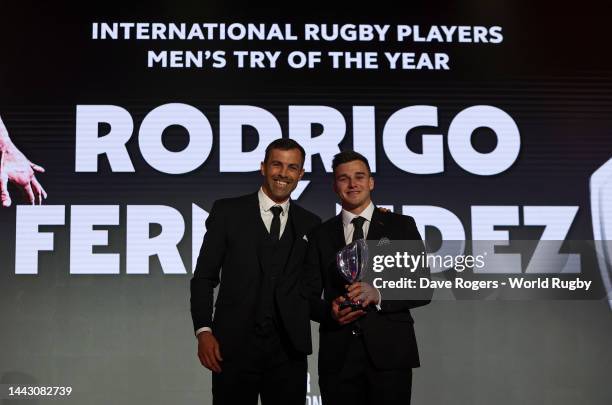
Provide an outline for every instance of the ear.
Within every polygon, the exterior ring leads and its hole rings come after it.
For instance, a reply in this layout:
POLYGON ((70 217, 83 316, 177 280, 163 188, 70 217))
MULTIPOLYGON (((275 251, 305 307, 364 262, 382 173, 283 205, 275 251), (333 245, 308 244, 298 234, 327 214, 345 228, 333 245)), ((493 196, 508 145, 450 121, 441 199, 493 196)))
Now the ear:
POLYGON ((374 177, 370 176, 369 179, 369 189, 371 192, 374 188, 374 177))
POLYGON ((260 164, 260 171, 263 177, 264 175, 265 177, 265 163, 262 161, 260 164))
POLYGON ((305 172, 304 168, 302 168, 300 173, 298 177, 298 181, 300 181, 305 173, 305 172))

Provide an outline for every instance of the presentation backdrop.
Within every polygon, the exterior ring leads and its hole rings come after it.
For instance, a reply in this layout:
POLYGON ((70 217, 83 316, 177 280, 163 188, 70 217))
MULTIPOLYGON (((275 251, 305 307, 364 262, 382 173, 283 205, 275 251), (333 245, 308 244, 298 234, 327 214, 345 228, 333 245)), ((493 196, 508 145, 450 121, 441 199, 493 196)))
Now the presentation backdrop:
MULTIPOLYGON (((422 6, 380 5, 363 10, 305 5, 293 9, 193 2, 152 1, 145 5, 101 4, 87 10, 58 5, 4 5, 0 19, 0 134, 2 197, 0 212, 0 400, 8 404, 25 395, 33 404, 52 399, 71 404, 211 403, 210 372, 199 364, 189 310, 189 283, 205 231, 204 222, 215 199, 256 192, 262 181, 259 169, 267 143, 279 137, 292 137, 306 149, 305 174, 292 199, 327 220, 340 210, 332 186, 331 163, 334 153, 352 148, 368 157, 375 178, 374 203, 414 218, 435 252, 478 253, 478 240, 487 245, 488 267, 463 273, 446 265, 432 268, 434 280, 452 280, 453 288, 438 288, 431 304, 413 311, 422 367, 414 372, 413 404, 609 404, 612 400, 612 296, 612 76, 607 13, 588 2, 569 6, 535 6, 478 1, 422 6), (490 276, 533 281, 510 292, 464 288, 455 281, 469 272, 471 279, 490 276), (527 244, 512 255, 493 247, 514 242, 527 244), (33 392, 13 391, 17 387, 52 387, 52 393, 33 392), (556 279, 557 291, 537 283, 556 279)), ((314 355, 309 357, 308 404, 321 404, 316 371, 317 325, 313 323, 314 355)))

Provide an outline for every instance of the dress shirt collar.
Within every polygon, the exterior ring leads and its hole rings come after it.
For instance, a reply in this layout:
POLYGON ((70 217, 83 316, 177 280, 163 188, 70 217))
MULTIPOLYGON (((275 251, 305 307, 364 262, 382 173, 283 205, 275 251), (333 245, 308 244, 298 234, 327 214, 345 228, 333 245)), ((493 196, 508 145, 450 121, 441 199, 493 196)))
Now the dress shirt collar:
POLYGON ((262 188, 260 187, 258 194, 259 205, 261 210, 265 212, 270 211, 271 207, 278 205, 283 209, 281 216, 285 216, 288 212, 290 203, 290 199, 289 198, 285 201, 279 204, 275 202, 270 198, 266 195, 262 188))
POLYGON ((361 213, 357 215, 343 209, 341 213, 344 227, 348 226, 355 217, 360 216, 366 219, 367 222, 371 222, 372 217, 375 207, 371 201, 370 203, 361 213))

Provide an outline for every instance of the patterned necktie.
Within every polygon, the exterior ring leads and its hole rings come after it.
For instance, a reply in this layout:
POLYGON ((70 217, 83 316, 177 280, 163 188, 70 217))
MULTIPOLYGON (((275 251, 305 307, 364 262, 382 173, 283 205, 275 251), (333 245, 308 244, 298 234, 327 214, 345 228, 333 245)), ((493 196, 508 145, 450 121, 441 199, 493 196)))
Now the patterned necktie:
POLYGON ((274 206, 269 209, 271 210, 273 214, 273 218, 271 224, 270 231, 270 235, 273 241, 278 241, 280 238, 280 214, 281 214, 283 210, 281 206, 274 206))
POLYGON ((359 239, 364 239, 363 224, 365 223, 366 219, 362 217, 358 216, 354 218, 353 218, 351 222, 354 226, 354 230, 352 239, 351 243, 359 239))

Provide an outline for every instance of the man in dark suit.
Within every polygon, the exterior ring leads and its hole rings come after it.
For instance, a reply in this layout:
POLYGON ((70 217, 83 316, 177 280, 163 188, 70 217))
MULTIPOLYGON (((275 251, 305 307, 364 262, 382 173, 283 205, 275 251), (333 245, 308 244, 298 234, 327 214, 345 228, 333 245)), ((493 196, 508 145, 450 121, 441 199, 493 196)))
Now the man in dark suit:
MULTIPOLYGON (((413 218, 376 209, 369 196, 375 185, 367 159, 357 152, 347 151, 335 155, 332 166, 334 173, 334 190, 340 198, 343 210, 341 214, 323 223, 312 235, 305 263, 308 277, 305 290, 310 292, 311 314, 313 320, 320 322, 319 381, 324 405, 347 404, 410 404, 412 369, 420 365, 410 309, 430 303, 431 296, 428 291, 417 300, 385 300, 373 286, 365 282, 357 282, 348 286, 338 273, 336 263, 336 253, 346 245, 360 238, 371 240, 415 240, 418 248, 411 254, 420 254, 424 248, 413 218), (343 308, 340 304, 347 299, 362 302, 362 309, 343 308)), ((429 278, 429 269, 420 267, 416 273, 429 278)))
POLYGON ((307 369, 306 356, 312 352, 308 306, 300 288, 308 233, 321 222, 319 218, 290 200, 290 195, 303 175, 304 149, 292 139, 278 139, 268 146, 261 167, 264 182, 258 192, 240 197, 219 200, 214 203, 206 222, 207 230, 191 283, 191 312, 198 343, 198 356, 202 364, 212 371, 213 404, 257 404, 259 395, 263 404, 305 404, 307 369), (219 289, 213 318, 213 291, 218 284, 219 289))

